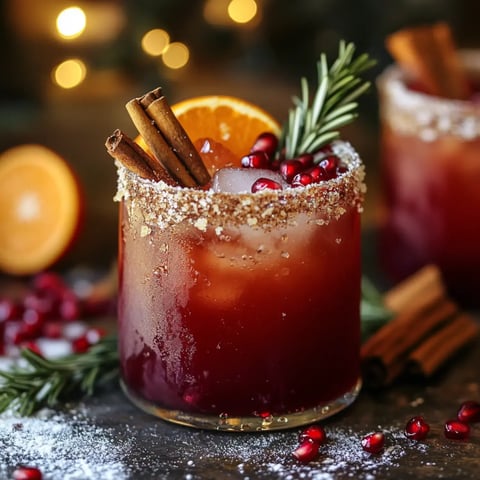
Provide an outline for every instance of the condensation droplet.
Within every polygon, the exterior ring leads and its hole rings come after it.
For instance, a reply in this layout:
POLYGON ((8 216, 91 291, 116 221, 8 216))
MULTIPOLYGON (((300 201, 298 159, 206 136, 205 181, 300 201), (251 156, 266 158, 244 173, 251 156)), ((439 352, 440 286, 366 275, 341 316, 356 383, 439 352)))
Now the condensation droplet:
POLYGON ((285 251, 282 251, 281 253, 281 257, 288 259, 290 256, 289 252, 285 251))

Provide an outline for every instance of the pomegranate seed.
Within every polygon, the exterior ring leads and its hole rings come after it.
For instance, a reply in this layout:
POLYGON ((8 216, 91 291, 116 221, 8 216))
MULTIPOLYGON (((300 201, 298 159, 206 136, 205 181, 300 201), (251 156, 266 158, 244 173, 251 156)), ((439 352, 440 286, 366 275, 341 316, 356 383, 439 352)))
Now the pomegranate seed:
POLYGON ((37 343, 33 341, 25 341, 27 342, 22 342, 19 346, 24 349, 28 349, 40 356, 42 355, 42 353, 37 343))
POLYGON ((54 318, 57 314, 57 301, 54 297, 47 293, 36 292, 28 294, 24 297, 23 304, 25 310, 34 310, 38 312, 43 314, 45 318, 54 318))
POLYGON ((307 463, 317 458, 319 453, 319 444, 309 440, 305 440, 291 453, 299 462, 307 463))
POLYGON ((39 469, 35 467, 22 466, 13 471, 13 480, 42 480, 42 474, 39 469))
POLYGON ((22 330, 28 338, 39 336, 45 320, 45 314, 36 310, 28 309, 24 311, 22 322, 22 330))
POLYGON ((313 167, 305 171, 307 172, 304 173, 308 173, 311 176, 314 183, 317 183, 321 181, 327 180, 329 179, 328 175, 323 167, 317 165, 313 167))
POLYGON ((457 417, 459 421, 467 423, 473 423, 480 422, 480 403, 475 401, 464 401, 461 405, 457 413, 457 417))
POLYGON ((363 450, 369 453, 376 454, 380 453, 384 447, 385 442, 385 438, 383 432, 374 432, 367 435, 363 438, 361 442, 363 450))
POLYGON ((251 188, 251 192, 254 193, 267 189, 278 190, 282 190, 282 186, 277 182, 273 180, 266 178, 261 178, 257 179, 253 184, 251 188))
POLYGON ((264 151, 256 151, 242 157, 241 162, 242 167, 247 168, 253 168, 264 169, 269 168, 269 163, 270 165, 269 159, 267 155, 264 151))
POLYGON ((33 289, 37 291, 37 292, 48 293, 59 298, 67 288, 61 276, 53 272, 44 272, 35 276, 33 280, 33 289))
POLYGON ((339 158, 335 155, 331 154, 321 160, 318 165, 323 168, 326 172, 329 178, 335 178, 337 174, 337 169, 339 162, 339 158))
POLYGON ((0 322, 11 320, 20 319, 22 312, 22 308, 17 303, 10 299, 0 299, 0 322))
POLYGON ((299 441, 302 443, 308 440, 314 443, 321 444, 325 443, 326 439, 326 432, 321 426, 317 425, 313 425, 308 427, 299 434, 299 441))
POLYGON ((421 416, 415 416, 408 421, 405 428, 405 436, 410 439, 417 440, 421 440, 425 439, 430 429, 429 424, 425 422, 424 418, 421 416))
POLYGON ((72 347, 72 349, 74 353, 84 353, 89 349, 91 345, 86 336, 87 335, 83 335, 71 341, 72 347))
POLYGON ((68 293, 62 300, 59 306, 59 313, 60 317, 64 320, 70 321, 75 320, 79 318, 81 314, 80 302, 79 302, 78 298, 71 293, 68 293))
POLYGON ((458 440, 464 440, 468 438, 470 433, 470 428, 468 424, 457 420, 448 420, 444 426, 444 433, 446 438, 458 440))
POLYGON ((302 171, 303 165, 297 160, 285 160, 280 163, 279 170, 284 179, 289 183, 290 183, 295 176, 302 171))
POLYGON ((308 168, 312 167, 314 162, 314 158, 313 155, 306 153, 307 154, 303 154, 296 158, 302 165, 304 168, 308 168))
POLYGON ((278 146, 278 140, 277 136, 272 133, 268 132, 264 132, 258 136, 253 145, 250 151, 252 153, 259 151, 265 152, 270 159, 272 158, 276 151, 278 146))
POLYGON ((42 335, 47 338, 53 339, 57 339, 62 337, 62 332, 63 328, 61 323, 58 321, 48 321, 43 325, 42 330, 42 335))
POLYGON ((305 172, 301 172, 301 173, 296 174, 293 178, 291 183, 292 187, 297 187, 306 186, 312 183, 313 183, 313 179, 311 175, 305 172))

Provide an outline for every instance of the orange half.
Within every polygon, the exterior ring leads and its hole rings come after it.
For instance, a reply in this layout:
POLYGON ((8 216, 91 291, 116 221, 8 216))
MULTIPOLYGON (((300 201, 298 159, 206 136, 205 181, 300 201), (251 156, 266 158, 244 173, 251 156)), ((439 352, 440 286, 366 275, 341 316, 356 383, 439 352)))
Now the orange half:
POLYGON ((73 241, 79 226, 82 205, 79 185, 73 171, 60 156, 40 145, 22 145, 5 151, 0 157, 0 270, 17 275, 33 274, 49 267, 62 256, 73 241))

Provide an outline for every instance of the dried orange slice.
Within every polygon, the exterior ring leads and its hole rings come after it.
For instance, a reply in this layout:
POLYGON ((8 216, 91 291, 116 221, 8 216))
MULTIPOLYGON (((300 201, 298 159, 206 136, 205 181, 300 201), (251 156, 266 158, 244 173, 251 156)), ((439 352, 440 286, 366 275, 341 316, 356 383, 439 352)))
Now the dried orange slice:
POLYGON ((80 221, 82 204, 79 185, 72 170, 60 156, 40 145, 23 145, 9 149, 0 155, 0 269, 10 274, 23 275, 35 273, 49 267, 62 256, 75 238, 80 221))
MULTIPOLYGON (((187 99, 172 106, 172 110, 196 147, 202 139, 208 138, 222 145, 222 149, 228 150, 238 160, 247 153, 260 133, 267 132, 279 134, 280 126, 272 116, 259 107, 242 99, 229 96, 203 96, 187 99)), ((215 167, 220 168, 220 164, 215 167)))

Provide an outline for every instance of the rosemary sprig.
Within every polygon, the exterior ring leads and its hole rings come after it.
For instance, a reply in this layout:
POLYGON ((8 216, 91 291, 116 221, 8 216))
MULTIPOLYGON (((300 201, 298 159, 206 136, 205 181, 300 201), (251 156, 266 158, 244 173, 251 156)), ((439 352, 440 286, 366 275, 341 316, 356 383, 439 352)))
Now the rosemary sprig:
POLYGON ((92 395, 98 387, 111 381, 118 377, 118 363, 117 340, 115 336, 106 337, 90 348, 87 352, 80 354, 73 354, 57 359, 46 359, 27 349, 21 350, 21 356, 27 364, 23 366, 16 366, 6 371, 0 371, 0 414, 9 408, 23 416, 27 416, 44 407, 53 407, 66 400, 85 395, 92 395))
POLYGON ((283 127, 279 149, 285 151, 286 158, 293 158, 304 153, 313 153, 326 144, 339 137, 339 128, 353 121, 357 116, 356 112, 358 105, 355 100, 369 89, 371 82, 364 81, 358 76, 375 65, 375 61, 366 54, 354 58, 355 48, 354 44, 341 41, 339 45, 338 57, 332 65, 328 66, 326 55, 322 53, 317 63, 318 87, 312 98, 310 95, 308 82, 305 77, 301 79, 301 97, 293 97, 294 106, 289 112, 287 123, 283 127))

